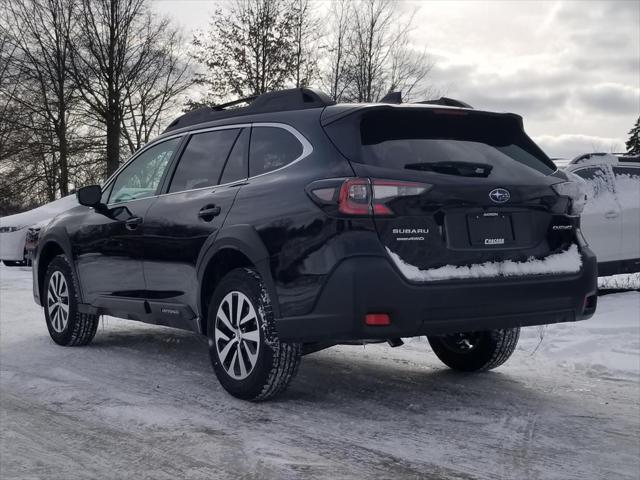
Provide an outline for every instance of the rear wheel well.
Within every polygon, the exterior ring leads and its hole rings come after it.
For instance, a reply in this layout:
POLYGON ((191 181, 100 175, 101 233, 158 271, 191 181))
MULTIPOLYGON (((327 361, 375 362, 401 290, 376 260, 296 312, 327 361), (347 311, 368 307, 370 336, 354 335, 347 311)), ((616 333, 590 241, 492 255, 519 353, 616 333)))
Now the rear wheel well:
POLYGON ((250 259, 240 251, 232 248, 225 248, 216 253, 209 261, 203 276, 201 284, 200 306, 201 322, 201 329, 203 334, 207 335, 207 319, 209 303, 214 291, 222 278, 228 273, 234 269, 244 267, 255 268, 250 259))
POLYGON ((46 272, 49 265, 54 258, 59 255, 63 255, 64 253, 63 249, 57 243, 53 242, 48 242, 43 248, 39 256, 38 261, 38 286, 41 298, 42 299, 43 292, 44 278, 46 272))

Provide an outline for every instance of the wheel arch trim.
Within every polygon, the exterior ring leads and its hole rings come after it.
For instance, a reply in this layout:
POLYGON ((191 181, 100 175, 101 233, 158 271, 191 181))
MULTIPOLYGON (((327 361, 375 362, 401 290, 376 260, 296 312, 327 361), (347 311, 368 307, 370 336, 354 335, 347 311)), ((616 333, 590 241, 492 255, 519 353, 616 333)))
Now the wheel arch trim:
POLYGON ((52 248, 59 250, 67 257, 77 284, 79 301, 83 302, 83 290, 72 251, 71 243, 67 236, 55 230, 47 232, 44 238, 38 244, 37 250, 32 267, 33 283, 34 297, 39 305, 42 305, 41 293, 44 280, 44 276, 46 272, 46 265, 41 265, 42 256, 43 252, 47 251, 52 248))
MULTIPOLYGON (((196 267, 198 283, 197 306, 198 318, 202 320, 207 316, 203 309, 206 300, 203 296, 204 286, 204 278, 208 268, 217 255, 226 250, 233 250, 245 256, 256 269, 261 276, 271 299, 274 315, 279 318, 279 306, 275 284, 270 269, 269 254, 261 238, 253 226, 246 224, 239 224, 222 228, 215 236, 210 237, 202 251, 196 267)), ((203 331, 202 325, 199 325, 200 331, 203 331)))

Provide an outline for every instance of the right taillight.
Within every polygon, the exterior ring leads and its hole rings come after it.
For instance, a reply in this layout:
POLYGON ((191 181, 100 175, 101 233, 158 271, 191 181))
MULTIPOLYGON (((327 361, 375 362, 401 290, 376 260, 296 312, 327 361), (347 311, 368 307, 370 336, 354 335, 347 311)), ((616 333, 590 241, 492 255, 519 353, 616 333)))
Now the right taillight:
POLYGON ((401 198, 421 195, 430 189, 431 185, 422 183, 383 179, 374 179, 355 177, 336 182, 335 186, 328 186, 326 180, 312 184, 308 190, 314 200, 322 206, 337 205, 339 214, 353 216, 368 216, 372 215, 387 216, 395 214, 390 204, 395 200, 401 198))

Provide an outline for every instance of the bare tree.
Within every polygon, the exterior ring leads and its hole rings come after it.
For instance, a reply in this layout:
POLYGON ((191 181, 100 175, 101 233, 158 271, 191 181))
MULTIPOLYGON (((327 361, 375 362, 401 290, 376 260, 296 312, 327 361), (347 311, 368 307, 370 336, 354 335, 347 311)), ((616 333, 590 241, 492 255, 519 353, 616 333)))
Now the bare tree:
POLYGON ((154 67, 154 48, 163 33, 154 22, 145 21, 148 12, 145 0, 79 0, 79 38, 73 57, 73 74, 89 112, 104 126, 106 133, 106 175, 113 173, 120 164, 122 125, 125 115, 127 95, 133 95, 138 93, 141 84, 137 81, 145 72, 154 67))
POLYGON ((225 9, 218 9, 212 18, 208 32, 197 34, 193 42, 195 49, 193 57, 205 70, 197 74, 195 82, 207 88, 207 95, 203 103, 213 104, 232 95, 243 97, 256 95, 281 88, 291 81, 294 75, 294 51, 293 32, 295 15, 291 8, 291 3, 284 0, 235 0, 225 9))
POLYGON ((414 22, 414 15, 399 14, 397 3, 391 0, 367 0, 334 2, 327 22, 333 26, 329 32, 329 40, 328 48, 330 61, 326 63, 323 75, 324 83, 328 85, 332 96, 337 100, 365 102, 377 101, 388 92, 402 90, 405 97, 417 96, 426 92, 425 81, 432 66, 425 51, 416 51, 409 40, 414 22))
MULTIPOLYGON (((10 40, 8 33, 2 24, 0 24, 0 172, 2 168, 2 162, 16 154, 20 147, 14 142, 10 141, 12 137, 18 134, 21 130, 19 120, 21 116, 19 105, 16 101, 16 94, 19 84, 17 76, 15 73, 15 58, 17 47, 10 40)), ((0 6, 6 6, 4 0, 1 0, 0 6)))
POLYGON ((321 18, 316 14, 315 5, 309 0, 293 0, 292 6, 293 20, 292 32, 293 42, 293 67, 294 83, 296 88, 308 86, 317 75, 318 59, 318 45, 321 29, 321 18))
POLYGON ((9 0, 6 4, 8 14, 3 26, 9 37, 12 48, 18 53, 12 58, 16 63, 16 72, 19 73, 20 83, 10 87, 14 92, 5 92, 32 115, 32 128, 36 128, 37 134, 33 136, 39 138, 42 143, 37 149, 38 154, 51 157, 51 166, 57 180, 57 189, 63 197, 69 193, 69 176, 70 136, 71 132, 70 117, 75 99, 75 87, 69 75, 73 23, 76 15, 75 0, 9 0))
POLYGON ((406 23, 400 23, 392 36, 393 40, 390 51, 390 61, 387 72, 387 83, 386 88, 387 92, 394 91, 401 91, 406 99, 417 97, 423 99, 429 94, 435 94, 435 90, 426 84, 425 80, 433 67, 433 63, 425 50, 417 51, 411 48, 409 34, 412 29, 413 19, 413 14, 406 23))
MULTIPOLYGON (((182 100, 181 96, 192 84, 189 75, 189 63, 185 60, 186 56, 182 50, 182 38, 177 30, 172 28, 168 19, 163 19, 158 22, 156 27, 164 33, 157 41, 150 53, 149 68, 143 71, 125 87, 124 98, 124 109, 122 119, 122 132, 130 153, 133 153, 149 141, 152 135, 160 133, 160 127, 168 112, 179 109, 182 100)), ((145 21, 149 23, 155 23, 154 19, 148 14, 145 21)))
POLYGON ((326 41, 325 48, 327 52, 325 56, 325 67, 321 74, 321 80, 325 88, 327 88, 332 98, 337 101, 342 101, 344 93, 348 85, 349 71, 349 58, 347 48, 347 44, 350 24, 351 6, 350 0, 337 0, 330 3, 330 11, 326 18, 326 22, 329 26, 325 35, 326 41))
POLYGON ((365 0, 360 2, 354 10, 354 23, 349 42, 351 60, 350 67, 353 77, 353 86, 350 91, 352 98, 359 102, 370 102, 378 100, 385 92, 385 80, 384 70, 390 58, 392 44, 389 33, 394 24, 395 14, 393 6, 388 0, 365 0))

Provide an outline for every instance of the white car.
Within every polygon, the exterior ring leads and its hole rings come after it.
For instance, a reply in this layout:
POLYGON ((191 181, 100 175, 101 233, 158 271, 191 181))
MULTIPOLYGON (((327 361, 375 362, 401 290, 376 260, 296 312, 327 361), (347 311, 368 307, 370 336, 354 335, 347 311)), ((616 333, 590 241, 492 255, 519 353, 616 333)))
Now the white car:
POLYGON ((557 166, 584 179, 588 187, 588 200, 581 217, 582 232, 597 257, 599 276, 640 271, 640 156, 617 155, 602 153, 592 153, 579 156, 569 162, 556 161, 557 166))
POLYGON ((70 195, 23 213, 2 217, 0 217, 0 258, 6 266, 17 266, 24 265, 28 263, 25 247, 26 238, 29 227, 36 225, 45 225, 58 214, 68 210, 79 204, 78 203, 75 195, 70 195))

